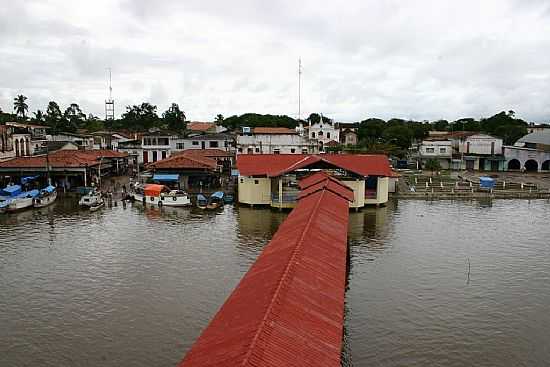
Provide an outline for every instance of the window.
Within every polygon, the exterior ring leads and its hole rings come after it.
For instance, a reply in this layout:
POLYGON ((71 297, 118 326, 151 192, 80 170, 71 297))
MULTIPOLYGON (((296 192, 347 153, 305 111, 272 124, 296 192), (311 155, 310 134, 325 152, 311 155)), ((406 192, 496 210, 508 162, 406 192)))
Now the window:
POLYGON ((162 159, 165 159, 166 158, 167 152, 166 151, 162 151, 161 154, 162 159))
POLYGON ((315 138, 315 132, 312 132, 311 135, 312 138, 315 138))
POLYGON ((248 148, 247 151, 248 154, 253 154, 254 153, 253 148, 248 148))
POLYGON ((294 154, 296 150, 294 149, 296 148, 292 148, 290 149, 291 153, 293 153, 294 154))
POLYGON ((238 148, 238 152, 241 153, 243 152, 243 149, 242 148, 238 148))
POLYGON ((280 149, 274 149, 274 154, 280 154, 280 149))
POLYGON ((426 148, 426 153, 435 153, 435 148, 431 147, 433 148, 426 148))
POLYGON ((169 145, 169 138, 159 138, 157 139, 158 141, 157 145, 169 145))
POLYGON ((469 153, 470 151, 470 142, 467 142, 467 147, 466 152, 469 153))
POLYGON ((323 137, 323 133, 321 130, 318 134, 319 137, 323 137))
POLYGON ((210 141, 209 143, 209 147, 212 148, 218 148, 219 144, 218 141, 210 141))
POLYGON ((244 179, 242 177, 240 180, 240 183, 244 183, 244 179))
POLYGON ((153 162, 156 162, 157 160, 157 151, 153 151, 153 159, 152 157, 153 162))
POLYGON ((254 182, 254 184, 259 184, 259 180, 255 179, 254 182))
POLYGON ((149 157, 148 151, 143 151, 143 163, 145 164, 149 162, 148 156, 149 157))
POLYGON ((440 153, 446 153, 446 148, 444 147, 440 147, 439 150, 440 153))
POLYGON ((258 147, 256 147, 255 150, 256 153, 260 153, 260 148, 258 147))
POLYGON ((192 141, 192 145, 197 146, 195 145, 199 145, 199 142, 197 141, 192 141))
POLYGON ((326 136, 329 140, 330 138, 330 132, 327 132, 326 136))
POLYGON ((183 150, 185 145, 183 144, 185 143, 176 143, 176 149, 181 150, 183 150))
POLYGON ((308 150, 309 149, 306 148, 302 149, 302 154, 308 154, 308 150))

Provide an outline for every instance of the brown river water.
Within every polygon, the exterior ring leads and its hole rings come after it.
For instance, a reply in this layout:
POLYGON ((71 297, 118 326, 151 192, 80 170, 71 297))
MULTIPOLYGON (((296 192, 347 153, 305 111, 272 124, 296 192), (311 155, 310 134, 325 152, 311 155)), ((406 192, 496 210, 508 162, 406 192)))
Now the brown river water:
MULTIPOLYGON (((269 210, 227 206, 217 213, 188 209, 144 209, 138 204, 108 208, 92 213, 78 209, 75 202, 65 198, 48 208, 0 216, 0 366, 175 366, 192 344, 285 218, 287 214, 269 210)), ((346 307, 343 366, 550 366, 550 203, 543 200, 496 200, 491 203, 473 201, 433 202, 401 200, 383 208, 351 213, 349 230, 350 268, 346 307)))

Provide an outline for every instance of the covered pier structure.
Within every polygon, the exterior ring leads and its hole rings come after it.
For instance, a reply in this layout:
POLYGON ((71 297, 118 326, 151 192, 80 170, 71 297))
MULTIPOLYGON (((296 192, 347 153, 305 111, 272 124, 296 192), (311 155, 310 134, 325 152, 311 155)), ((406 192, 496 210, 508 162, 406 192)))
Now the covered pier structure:
POLYGON ((238 366, 340 366, 343 331, 347 260, 347 243, 349 204, 353 199, 353 190, 325 173, 318 172, 301 181, 297 204, 259 256, 181 362, 179 367, 238 366))

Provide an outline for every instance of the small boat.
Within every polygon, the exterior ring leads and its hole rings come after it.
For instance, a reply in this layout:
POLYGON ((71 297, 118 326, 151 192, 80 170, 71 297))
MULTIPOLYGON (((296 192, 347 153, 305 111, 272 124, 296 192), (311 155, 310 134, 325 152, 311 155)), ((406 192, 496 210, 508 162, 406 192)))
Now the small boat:
POLYGON ((79 206, 87 208, 92 208, 90 207, 100 204, 98 203, 103 203, 103 199, 101 194, 100 192, 95 190, 91 190, 79 200, 79 206))
POLYGON ((225 194, 224 197, 224 203, 226 204, 230 204, 234 202, 234 196, 231 194, 225 194))
POLYGON ((33 205, 35 208, 39 208, 47 206, 51 204, 56 200, 57 196, 57 192, 55 187, 50 185, 45 188, 41 190, 39 195, 36 199, 35 197, 33 205))
POLYGON ((92 212, 96 211, 105 206, 105 203, 103 199, 101 197, 101 201, 98 201, 94 203, 94 204, 89 207, 89 210, 92 212))
POLYGON ((13 212, 25 209, 33 206, 34 199, 39 195, 39 190, 31 190, 29 191, 22 192, 15 197, 7 206, 5 210, 7 212, 13 212))
POLYGON ((9 205, 21 192, 21 186, 19 185, 10 185, 0 190, 0 213, 4 213, 6 212, 9 205))
POLYGON ((164 206, 175 207, 183 207, 191 205, 191 202, 188 194, 182 190, 170 190, 166 185, 152 184, 148 184, 144 186, 142 190, 138 187, 134 195, 134 199, 143 203, 146 205, 151 205, 160 207, 164 206))
POLYGON ((208 200, 208 205, 207 203, 206 209, 214 210, 215 209, 222 207, 224 204, 224 193, 220 191, 213 193, 208 200))
POLYGON ((202 194, 198 194, 196 198, 197 207, 202 209, 206 209, 208 202, 207 198, 203 195, 202 194))

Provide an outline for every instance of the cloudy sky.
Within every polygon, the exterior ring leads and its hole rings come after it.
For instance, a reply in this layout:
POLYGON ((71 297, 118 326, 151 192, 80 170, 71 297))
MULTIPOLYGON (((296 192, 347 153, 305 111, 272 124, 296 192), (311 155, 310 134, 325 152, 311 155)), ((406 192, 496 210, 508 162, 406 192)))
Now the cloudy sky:
POLYGON ((303 64, 302 116, 319 111, 342 121, 356 121, 367 117, 429 119, 489 116, 498 111, 514 109, 519 117, 536 122, 550 121, 550 0, 420 0, 416 1, 378 0, 337 1, 249 0, 168 0, 20 1, 0 0, 0 108, 11 111, 13 96, 21 93, 27 96, 31 111, 44 108, 53 99, 64 106, 75 101, 87 112, 104 116, 103 102, 107 95, 107 68, 112 67, 117 116, 123 112, 124 106, 148 101, 158 106, 161 113, 172 102, 179 102, 191 120, 211 120, 219 112, 225 116, 250 112, 298 115, 297 63, 300 56, 303 64))

